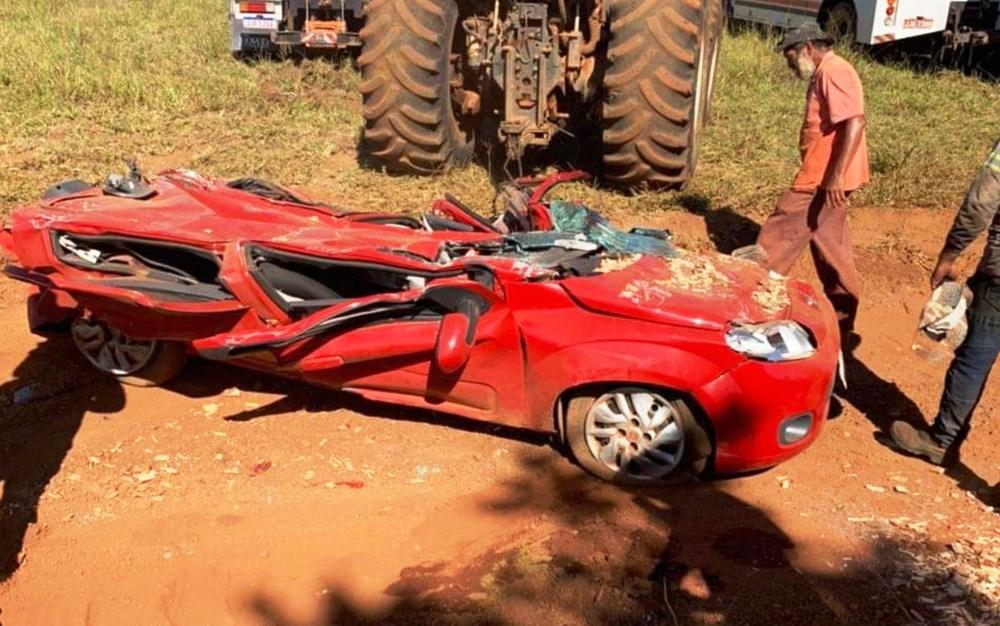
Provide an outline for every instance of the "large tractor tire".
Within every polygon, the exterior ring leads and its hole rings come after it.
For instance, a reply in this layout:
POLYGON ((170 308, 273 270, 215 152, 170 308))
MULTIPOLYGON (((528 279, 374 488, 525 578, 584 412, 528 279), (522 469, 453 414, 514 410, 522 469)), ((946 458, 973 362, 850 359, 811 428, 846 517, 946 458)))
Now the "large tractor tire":
POLYGON ((366 24, 360 33, 364 50, 358 60, 362 74, 360 89, 363 98, 364 140, 368 151, 377 164, 394 173, 415 174, 435 173, 466 165, 472 157, 474 148, 472 134, 461 128, 452 104, 451 85, 453 70, 451 59, 459 13, 457 0, 372 0, 366 7, 366 24))
POLYGON ((682 187, 693 176, 698 154, 698 135, 709 112, 723 19, 721 0, 610 0, 610 39, 608 47, 608 65, 604 80, 603 131, 605 178, 613 184, 627 188, 665 189, 682 187))

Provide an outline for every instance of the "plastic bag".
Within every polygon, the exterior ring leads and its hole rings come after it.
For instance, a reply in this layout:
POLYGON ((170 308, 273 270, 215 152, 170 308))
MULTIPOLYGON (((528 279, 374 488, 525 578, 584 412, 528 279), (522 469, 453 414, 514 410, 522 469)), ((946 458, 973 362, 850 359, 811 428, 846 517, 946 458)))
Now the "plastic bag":
POLYGON ((965 313, 971 300, 971 292, 965 288, 964 284, 953 281, 947 281, 934 290, 929 300, 922 310, 919 324, 912 348, 919 354, 933 361, 949 359, 954 355, 954 351, 965 339, 968 329, 965 313))

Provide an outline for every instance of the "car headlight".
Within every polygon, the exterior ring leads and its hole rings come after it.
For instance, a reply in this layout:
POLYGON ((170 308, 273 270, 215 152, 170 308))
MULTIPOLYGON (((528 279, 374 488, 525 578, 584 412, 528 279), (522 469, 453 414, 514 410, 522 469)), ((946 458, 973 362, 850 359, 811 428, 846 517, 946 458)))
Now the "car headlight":
POLYGON ((785 320, 756 324, 733 323, 726 335, 726 343, 730 348, 751 358, 774 362, 798 360, 807 358, 815 354, 815 347, 809 335, 804 328, 794 321, 785 320))

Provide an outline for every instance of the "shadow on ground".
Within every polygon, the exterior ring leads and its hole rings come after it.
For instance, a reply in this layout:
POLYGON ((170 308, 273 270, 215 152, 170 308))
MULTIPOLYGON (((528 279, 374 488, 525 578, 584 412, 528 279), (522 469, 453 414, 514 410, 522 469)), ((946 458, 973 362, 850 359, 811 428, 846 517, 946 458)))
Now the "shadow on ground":
POLYGON ((298 381, 250 371, 218 362, 194 359, 186 366, 183 374, 166 385, 167 389, 191 398, 214 398, 230 389, 268 393, 281 396, 272 402, 227 416, 226 421, 245 422, 276 415, 304 411, 308 413, 347 410, 378 418, 435 424, 443 427, 507 438, 535 445, 547 445, 552 437, 543 433, 426 410, 373 401, 348 393, 343 393, 298 381))
POLYGON ((678 204, 689 212, 704 219, 708 236, 717 251, 726 254, 732 253, 736 249, 756 243, 760 230, 760 225, 753 220, 736 212, 730 207, 715 207, 709 198, 701 194, 693 193, 684 193, 677 197, 678 204))
POLYGON ((36 522, 39 500, 68 453, 86 412, 111 413, 123 410, 125 403, 124 394, 117 382, 101 376, 86 363, 67 337, 53 337, 38 344, 16 368, 13 378, 0 385, 0 482, 3 486, 0 502, 0 581, 6 580, 17 570, 23 558, 22 549, 28 527, 36 522))
MULTIPOLYGON (((550 454, 535 452, 522 456, 520 477, 504 484, 494 496, 485 497, 481 506, 491 514, 521 520, 521 532, 483 553, 462 563, 426 562, 402 569, 397 580, 383 589, 388 603, 377 608, 358 603, 346 589, 331 584, 312 621, 296 621, 286 611, 282 599, 260 592, 247 599, 247 606, 261 623, 284 626, 338 624, 863 624, 902 625, 934 620, 917 587, 901 593, 886 584, 888 578, 903 580, 910 574, 928 579, 948 572, 927 572, 917 560, 908 560, 904 547, 885 537, 874 539, 869 560, 844 562, 821 573, 795 568, 796 546, 787 533, 764 512, 729 493, 725 484, 691 485, 667 489, 625 490, 597 481, 550 454), (545 531, 525 527, 524 520, 534 518, 545 531)), ((981 601, 971 589, 960 590, 981 601)))

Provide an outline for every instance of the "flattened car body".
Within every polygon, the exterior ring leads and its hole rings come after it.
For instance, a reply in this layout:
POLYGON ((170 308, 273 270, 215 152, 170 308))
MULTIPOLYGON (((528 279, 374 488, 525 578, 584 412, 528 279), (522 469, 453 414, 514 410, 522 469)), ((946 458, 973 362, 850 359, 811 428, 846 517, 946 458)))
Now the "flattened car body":
MULTIPOLYGON (((187 171, 171 171, 148 181, 154 193, 145 199, 122 198, 91 186, 15 210, 0 240, 12 255, 6 274, 33 285, 28 304, 32 328, 40 331, 81 316, 101 320, 135 339, 182 342, 191 353, 393 403, 439 410, 479 420, 567 436, 563 413, 567 399, 579 393, 636 385, 686 402, 709 437, 711 464, 717 472, 737 472, 773 465, 803 450, 819 434, 827 413, 840 345, 832 308, 805 284, 770 276, 755 264, 719 255, 694 255, 658 243, 659 254, 627 254, 589 233, 506 233, 454 201, 439 201, 430 217, 351 212, 212 180, 187 171)), ((550 207, 540 202, 546 187, 528 207, 539 215, 550 207)))

